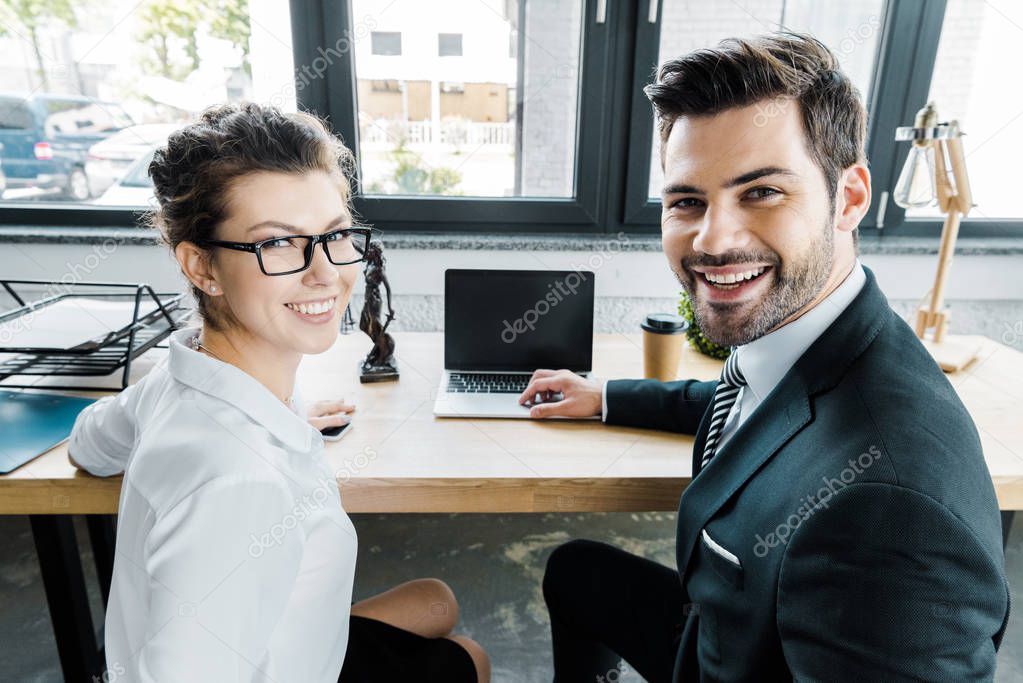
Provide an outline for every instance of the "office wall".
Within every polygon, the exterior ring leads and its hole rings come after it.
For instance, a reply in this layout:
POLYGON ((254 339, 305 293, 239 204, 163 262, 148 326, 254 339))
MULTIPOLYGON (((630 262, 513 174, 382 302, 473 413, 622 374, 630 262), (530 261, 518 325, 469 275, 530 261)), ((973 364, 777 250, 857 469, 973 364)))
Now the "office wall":
MULTIPOLYGON (((597 300, 595 328, 601 332, 635 331, 647 312, 674 310, 679 289, 660 251, 609 251, 605 249, 562 251, 531 250, 409 249, 394 248, 387 251, 387 270, 394 293, 397 316, 394 329, 429 331, 443 328, 443 273, 446 268, 496 268, 589 269, 595 271, 597 300)), ((165 248, 153 246, 102 244, 32 244, 0 243, 0 263, 5 277, 33 279, 124 281, 145 281, 161 289, 181 290, 182 282, 175 263, 165 248)), ((946 296, 952 311, 952 332, 984 334, 1023 350, 1023 269, 1019 268, 1019 255, 962 255, 955 258, 946 296)), ((908 318, 932 284, 937 257, 930 255, 896 254, 864 254, 860 260, 874 271, 884 292, 900 314, 908 318)), ((362 300, 360 283, 352 300, 357 313, 362 300)), ((486 292, 482 292, 479 305, 486 306, 486 292)))

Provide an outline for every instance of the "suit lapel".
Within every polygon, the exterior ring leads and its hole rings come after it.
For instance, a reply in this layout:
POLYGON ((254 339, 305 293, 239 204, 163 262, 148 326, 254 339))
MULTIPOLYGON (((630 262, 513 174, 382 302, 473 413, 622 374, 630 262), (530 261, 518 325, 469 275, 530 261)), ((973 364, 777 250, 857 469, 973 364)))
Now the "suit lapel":
POLYGON ((681 578, 685 578, 696 542, 709 519, 769 460, 796 434, 812 421, 811 396, 836 385, 850 364, 865 350, 892 313, 870 270, 865 267, 866 281, 861 291, 846 309, 810 347, 757 409, 738 429, 701 472, 699 466, 709 427, 711 407, 705 412, 694 440, 693 461, 693 479, 681 497, 677 521, 677 565, 681 578))
MULTIPOLYGON (((712 413, 713 400, 701 418, 694 440, 692 456, 692 477, 695 482, 696 476, 701 472, 702 455, 705 447, 710 425, 710 417, 712 413)), ((716 392, 716 385, 714 390, 716 392)))
POLYGON ((694 547, 701 531, 709 520, 747 480, 793 436, 811 420, 808 396, 799 381, 791 380, 787 376, 764 403, 749 417, 720 449, 706 467, 684 491, 680 501, 677 532, 678 536, 677 559, 680 572, 684 577, 694 547))

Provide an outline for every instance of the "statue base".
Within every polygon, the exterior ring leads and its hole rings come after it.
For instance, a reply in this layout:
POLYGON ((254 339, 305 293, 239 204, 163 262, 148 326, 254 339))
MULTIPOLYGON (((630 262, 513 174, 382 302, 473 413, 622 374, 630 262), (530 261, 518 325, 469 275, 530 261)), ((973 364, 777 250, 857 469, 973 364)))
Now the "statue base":
POLYGON ((391 381, 396 381, 400 378, 396 360, 392 357, 383 363, 374 365, 365 360, 362 361, 359 366, 359 378, 361 383, 369 383, 391 381))

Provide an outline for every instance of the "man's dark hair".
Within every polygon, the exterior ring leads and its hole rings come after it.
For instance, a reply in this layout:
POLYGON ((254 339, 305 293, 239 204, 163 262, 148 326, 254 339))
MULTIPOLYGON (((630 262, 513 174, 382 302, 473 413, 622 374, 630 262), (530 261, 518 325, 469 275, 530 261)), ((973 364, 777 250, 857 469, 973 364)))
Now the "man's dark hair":
MULTIPOLYGON (((663 166, 665 144, 676 120, 681 116, 704 116, 777 98, 792 98, 800 108, 808 153, 824 173, 833 207, 840 172, 856 163, 865 163, 866 112, 856 88, 840 69, 837 58, 823 43, 809 35, 781 32, 749 39, 729 38, 712 48, 701 49, 664 63, 659 68, 656 82, 643 88, 655 108, 660 136, 661 161, 663 166)), ((764 115, 770 115, 772 110, 767 108, 764 115)))

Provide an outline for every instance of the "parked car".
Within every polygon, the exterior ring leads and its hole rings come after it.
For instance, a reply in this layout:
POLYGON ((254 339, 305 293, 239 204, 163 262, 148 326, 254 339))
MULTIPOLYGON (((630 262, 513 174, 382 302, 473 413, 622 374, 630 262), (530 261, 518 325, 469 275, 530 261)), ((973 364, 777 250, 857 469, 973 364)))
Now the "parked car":
POLYGON ((7 185, 6 181, 6 177, 3 170, 3 152, 4 148, 3 144, 0 144, 0 199, 2 199, 7 185))
POLYGON ((91 196, 85 169, 88 148, 112 134, 134 124, 130 117, 118 103, 99 101, 80 96, 43 94, 26 95, 6 93, 0 95, 0 144, 4 144, 4 168, 8 192, 25 188, 58 193, 61 197, 77 201, 85 201, 91 196))
POLYGON ((127 169, 122 177, 108 188, 102 195, 95 199, 92 203, 97 205, 118 206, 151 206, 154 202, 154 189, 152 181, 148 173, 148 169, 157 148, 153 146, 127 169))
POLYGON ((164 124, 143 124, 128 127, 95 144, 89 148, 85 165, 91 196, 98 197, 108 188, 121 178, 133 163, 157 146, 165 144, 170 134, 179 128, 180 124, 164 124))

